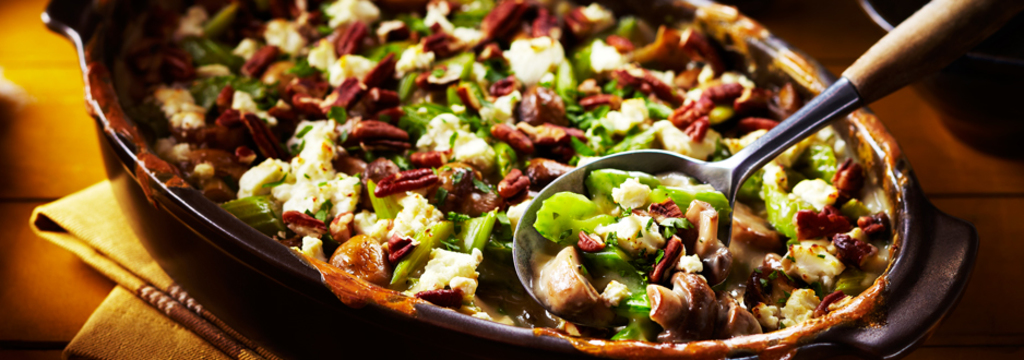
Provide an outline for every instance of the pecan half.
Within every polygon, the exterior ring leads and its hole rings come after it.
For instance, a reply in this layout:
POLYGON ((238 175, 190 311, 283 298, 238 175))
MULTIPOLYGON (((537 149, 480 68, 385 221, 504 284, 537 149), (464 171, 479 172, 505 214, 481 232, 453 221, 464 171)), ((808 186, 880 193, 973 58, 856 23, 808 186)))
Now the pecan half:
POLYGON ((357 78, 348 78, 321 102, 321 110, 323 114, 329 113, 332 107, 340 107, 349 109, 357 103, 364 94, 366 89, 357 78))
POLYGON ((393 125, 384 122, 373 120, 364 120, 355 124, 349 139, 359 142, 363 148, 368 150, 375 149, 407 149, 411 146, 408 142, 409 136, 407 132, 393 125))
POLYGON ((454 55, 457 51, 456 42, 451 35, 443 32, 441 32, 425 37, 422 41, 422 45, 425 51, 433 52, 438 59, 446 58, 454 55))
POLYGON ((329 226, 329 230, 332 238, 339 243, 343 243, 349 240, 352 234, 352 223, 355 216, 350 212, 346 212, 335 217, 331 222, 329 226))
POLYGON ((481 24, 481 29, 486 40, 502 39, 513 34, 513 33, 519 26, 523 17, 530 8, 524 0, 508 0, 500 3, 484 18, 481 24))
POLYGON ((712 101, 717 104, 727 103, 731 103, 742 95, 744 91, 744 87, 738 83, 728 83, 726 84, 718 84, 704 89, 703 94, 707 96, 712 101))
POLYGON ((692 59, 698 60, 702 60, 711 66, 716 76, 725 72, 725 66, 720 57, 717 51, 703 35, 692 29, 686 29, 680 36, 680 42, 681 50, 692 59))
POLYGON ((558 17, 550 13, 547 8, 542 7, 538 9, 537 16, 534 20, 531 27, 531 37, 537 37, 546 36, 558 40, 561 38, 562 30, 559 26, 558 21, 558 17))
POLYGON ((495 97, 499 97, 504 96, 510 94, 515 91, 518 87, 518 82, 514 76, 510 76, 500 80, 491 85, 489 89, 491 95, 495 97))
POLYGON ((829 306, 842 300, 848 296, 840 290, 836 290, 836 291, 824 297, 819 304, 815 309, 812 315, 816 318, 826 315, 829 311, 829 306))
POLYGON ((284 102, 280 102, 273 107, 267 110, 268 115, 272 116, 279 120, 279 124, 297 124, 298 120, 298 112, 291 106, 284 102))
POLYGON ((877 248, 870 244, 852 237, 844 233, 834 235, 832 241, 837 250, 837 257, 845 264, 859 268, 867 258, 877 253, 877 248))
POLYGON ((607 44, 615 48, 621 53, 628 53, 634 51, 635 47, 633 43, 628 39, 624 37, 617 35, 613 34, 608 36, 605 40, 607 44))
POLYGON ((493 60, 506 61, 503 55, 503 51, 497 43, 492 42, 486 44, 480 52, 477 58, 478 62, 484 62, 489 60, 493 60))
POLYGON ((280 148, 278 139, 263 120, 259 118, 254 114, 250 113, 245 113, 240 119, 249 131, 260 152, 264 157, 278 159, 284 159, 284 153, 280 148))
POLYGON ((819 214, 809 210, 804 210, 798 211, 795 217, 798 239, 804 239, 827 238, 840 233, 844 233, 850 230, 851 226, 848 220, 834 206, 826 206, 819 214))
POLYGON ((240 146, 235 149, 235 157, 237 162, 244 165, 248 165, 252 163, 256 159, 256 155, 254 151, 246 146, 240 146))
POLYGON ((322 107, 323 105, 323 100, 311 96, 307 94, 297 93, 292 97, 291 102, 293 107, 298 113, 306 115, 307 117, 322 118, 325 114, 322 107))
POLYGON ((696 68, 685 70, 680 71, 678 75, 673 79, 674 85, 680 88, 685 90, 689 90, 699 85, 699 75, 702 69, 696 68))
POLYGON ((769 107, 776 116, 781 119, 787 118, 797 111, 802 105, 802 100, 800 95, 792 83, 787 82, 776 94, 769 105, 769 107))
POLYGON ((437 168, 442 166, 447 163, 450 151, 429 151, 425 152, 418 152, 410 154, 409 158, 411 163, 418 168, 437 168))
POLYGON ((390 21, 385 21, 380 24, 376 32, 381 43, 405 40, 410 38, 411 32, 408 26, 403 21, 397 20, 392 20, 390 21))
POLYGON ((704 139, 710 126, 709 116, 703 116, 690 124, 684 131, 694 142, 702 142, 704 139))
POLYGON ((516 128, 506 124, 500 123, 493 126, 490 131, 492 136, 507 143, 518 152, 524 154, 532 154, 534 151, 534 145, 532 140, 527 135, 516 128))
POLYGON ((498 185, 498 189, 497 189, 499 196, 505 199, 511 199, 521 194, 525 191, 527 191, 530 185, 530 179, 526 176, 518 169, 512 169, 503 179, 498 185))
POLYGON ((268 45, 259 49, 241 68, 241 73, 246 76, 253 77, 258 77, 270 64, 276 60, 280 53, 279 47, 268 45))
POLYGON ((532 126, 524 122, 521 122, 516 124, 516 128, 526 134, 535 145, 544 146, 567 145, 571 144, 571 137, 575 137, 583 142, 587 141, 585 134, 579 129, 575 128, 571 128, 550 124, 543 124, 539 126, 532 126))
POLYGON ((890 223, 889 218, 886 213, 882 212, 869 216, 862 216, 857 220, 857 224, 868 237, 872 239, 884 239, 889 236, 890 228, 890 223))
POLYGON ((357 53, 367 33, 367 28, 366 24, 360 21, 356 21, 347 26, 343 32, 337 37, 335 44, 335 49, 338 57, 357 53))
POLYGON ((231 108, 233 101, 234 88, 230 85, 226 85, 221 91, 218 95, 216 101, 217 108, 221 111, 225 111, 231 108))
POLYGON ((393 77, 397 61, 394 53, 389 53, 368 73, 362 79, 366 87, 380 87, 389 79, 393 77))
POLYGON ((234 109, 228 108, 219 115, 215 121, 216 124, 225 127, 229 128, 237 126, 242 125, 242 114, 238 110, 234 109))
POLYGON ((372 112, 389 108, 392 108, 400 105, 400 99, 397 92, 378 88, 371 88, 367 94, 368 107, 367 111, 372 112))
POLYGON ((422 89, 430 91, 439 91, 444 90, 458 82, 461 77, 461 71, 454 71, 445 65, 441 65, 436 69, 443 70, 444 74, 438 77, 433 71, 420 73, 415 80, 417 86, 422 89))
POLYGON ((594 95, 588 96, 579 100, 579 105, 588 111, 602 105, 608 105, 611 110, 617 110, 621 107, 622 100, 619 96, 608 94, 598 94, 594 95))
POLYGON ((770 130, 779 124, 779 122, 775 120, 755 117, 747 117, 738 121, 736 127, 737 134, 741 135, 758 130, 770 130))
POLYGON ((651 283, 660 283, 674 266, 683 249, 682 242, 678 236, 673 235, 668 241, 664 250, 662 259, 656 264, 649 277, 651 283))
POLYGON ((413 239, 409 237, 396 235, 388 239, 388 251, 389 249, 388 259, 391 264, 397 264, 399 260, 413 250, 418 245, 413 243, 413 239))
POLYGON ((848 158, 837 168, 832 180, 833 185, 841 192, 851 197, 859 192, 864 184, 864 175, 862 167, 851 158, 848 158))
POLYGON ((771 93, 769 90, 756 88, 746 88, 740 97, 736 98, 733 103, 733 108, 736 114, 748 114, 762 111, 768 109, 768 103, 771 97, 771 93))
POLYGON ((684 214, 675 202, 671 199, 667 199, 659 203, 652 203, 647 210, 648 214, 655 219, 655 221, 659 223, 668 218, 683 218, 684 214))
POLYGON ((673 111, 669 118, 669 119, 677 128, 684 129, 697 120, 708 115, 714 107, 714 103, 707 97, 703 96, 695 101, 689 100, 681 106, 673 111))
POLYGON ((577 245, 581 251, 586 252, 597 252, 603 250, 606 246, 605 242, 598 235, 594 234, 590 234, 585 231, 580 230, 578 234, 578 240, 577 245))
POLYGON ((378 197, 382 197, 394 194, 418 189, 431 186, 437 183, 439 179, 432 169, 426 168, 418 169, 404 171, 390 176, 380 180, 375 189, 374 195, 378 197))
POLYGON ((483 105, 481 101, 473 91, 466 85, 462 85, 456 89, 456 93, 461 101, 465 105, 467 109, 475 113, 482 109, 483 105))
POLYGON ((601 93, 602 90, 595 79, 585 79, 577 88, 577 92, 582 96, 590 96, 602 94, 601 93))
POLYGON ((283 212, 282 219, 286 226, 297 234, 303 236, 319 237, 328 231, 325 223, 305 213, 293 210, 283 212))
POLYGON ((555 179, 573 170, 573 166, 557 162, 553 160, 541 158, 535 158, 530 160, 530 162, 525 172, 526 176, 530 179, 531 186, 537 188, 541 188, 545 186, 555 179))
POLYGON ((168 78, 174 81, 185 81, 190 80, 195 77, 195 70, 192 64, 192 58, 189 53, 179 48, 173 47, 165 47, 162 56, 162 61, 160 65, 161 72, 168 78))
POLYGON ((391 123, 396 122, 404 116, 405 114, 404 110, 400 107, 395 107, 381 110, 376 113, 372 118, 383 122, 391 123))
POLYGON ((415 297, 426 301, 438 306, 453 309, 457 309, 461 308, 464 295, 460 289, 441 289, 435 290, 422 291, 415 294, 415 297))
POLYGON ((313 76, 308 77, 296 78, 292 79, 285 90, 285 98, 290 99, 294 98, 296 94, 304 94, 319 100, 325 97, 330 89, 330 85, 328 82, 313 76))
POLYGON ((678 94, 667 84, 653 75, 648 70, 631 65, 626 67, 614 70, 610 76, 617 81, 619 86, 630 86, 645 94, 653 94, 662 100, 673 104, 677 104, 683 102, 683 98, 678 94))

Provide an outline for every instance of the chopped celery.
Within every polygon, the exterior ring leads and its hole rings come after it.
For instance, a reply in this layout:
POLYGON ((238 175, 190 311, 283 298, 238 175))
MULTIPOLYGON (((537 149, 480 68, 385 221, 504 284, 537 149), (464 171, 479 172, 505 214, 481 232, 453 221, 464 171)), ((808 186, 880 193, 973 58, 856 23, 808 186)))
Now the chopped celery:
POLYGON ((709 203, 719 212, 720 218, 728 217, 732 210, 726 197, 720 192, 712 190, 708 191, 702 190, 696 190, 692 188, 685 188, 658 186, 651 194, 649 198, 651 202, 660 202, 666 199, 671 198, 684 213, 693 200, 700 200, 709 203))
POLYGON ((239 2, 232 2, 225 6, 207 22, 203 25, 204 35, 209 38, 216 38, 225 32, 235 19, 239 6, 239 2))
POLYGON ((607 151, 607 154, 612 154, 622 152, 635 150, 648 149, 653 146, 656 136, 656 128, 654 127, 649 128, 649 129, 624 138, 620 143, 614 146, 607 151))
POLYGON ((390 42, 373 47, 367 50, 363 51, 363 56, 371 60, 379 62, 380 61, 389 54, 395 54, 396 60, 404 50, 413 44, 408 41, 398 41, 396 42, 390 42))
POLYGON ((476 58, 474 53, 470 52, 465 52, 456 55, 448 59, 441 61, 441 64, 448 66, 449 68, 456 65, 461 67, 462 72, 460 75, 460 79, 465 80, 471 80, 473 64, 476 58))
POLYGON ((498 141, 492 147, 496 153, 496 162, 500 172, 503 177, 508 175, 509 172, 516 167, 517 159, 517 155, 514 150, 507 143, 498 141))
POLYGON ((218 64, 225 65, 234 71, 238 71, 245 61, 243 58, 232 54, 231 49, 210 39, 204 38, 189 37, 182 40, 181 45, 192 57, 194 62, 199 65, 211 65, 218 64))
POLYGON ((414 240, 419 243, 415 249, 398 262, 391 281, 392 287, 405 281, 409 275, 413 271, 425 265, 432 249, 438 246, 452 235, 454 228, 454 224, 449 221, 443 221, 433 225, 425 231, 417 234, 414 240))
POLYGON ((629 178, 637 178, 639 182, 648 186, 654 188, 660 185, 660 181, 655 177, 646 173, 635 171, 626 171, 614 169, 601 169, 590 172, 585 179, 585 185, 591 197, 595 199, 605 199, 611 202, 611 194, 613 189, 618 187, 629 178))
POLYGON ((494 228, 497 217, 497 212, 495 210, 484 214, 480 217, 470 219, 462 224, 462 230, 457 236, 462 251, 466 253, 471 253, 473 248, 482 250, 490 238, 491 233, 494 228))
POLYGON ((811 146, 803 152, 797 162, 796 168, 804 175, 812 179, 818 178, 830 183, 832 178, 836 172, 837 162, 834 152, 830 146, 817 144, 811 146))
POLYGON ((814 210, 814 207, 801 199, 794 198, 790 198, 789 194, 775 186, 765 185, 762 188, 761 197, 765 202, 767 214, 767 220, 781 233, 790 238, 796 238, 796 230, 794 222, 794 217, 799 210, 814 210))
POLYGON ((542 236, 556 243, 569 244, 575 243, 580 230, 593 232, 595 227, 602 225, 607 225, 616 221, 614 217, 600 212, 597 205, 582 195, 569 192, 559 192, 544 200, 536 216, 534 227, 542 236))
POLYGON ((462 106, 464 105, 461 99, 458 94, 457 89, 458 91, 458 86, 449 86, 446 90, 446 99, 449 107, 454 105, 458 105, 462 106))
POLYGON ((673 109, 666 105, 648 100, 647 100, 646 104, 649 113, 652 120, 660 120, 667 119, 672 115, 673 109))
POLYGON ((396 200, 392 194, 381 198, 374 195, 376 185, 374 181, 370 180, 367 180, 367 188, 374 211, 379 219, 394 219, 401 210, 401 205, 396 200))
POLYGON ((267 196, 251 196, 227 202, 219 205, 224 209, 252 227, 269 236, 273 236, 286 230, 281 220, 274 211, 272 203, 267 196))
POLYGON ((412 94, 415 89, 416 89, 415 80, 419 73, 413 72, 408 74, 407 74, 399 81, 398 90, 398 94, 402 102, 407 101, 412 94))
POLYGON ((556 93, 569 101, 575 101, 576 95, 576 91, 578 84, 574 74, 574 70, 570 62, 564 61, 557 67, 555 89, 556 93))
POLYGON ((760 195, 763 184, 763 170, 759 170, 753 174, 743 183, 738 191, 737 196, 738 199, 744 202, 750 203, 760 201, 760 195))
POLYGON ((618 247, 613 244, 610 244, 600 251, 591 253, 585 252, 581 253, 588 268, 596 274, 618 274, 618 280, 629 289, 631 293, 636 293, 645 291, 645 282, 643 278, 634 266, 630 263, 631 257, 618 247))
POLYGON ((591 64, 592 42, 574 51, 572 57, 572 66, 574 70, 576 79, 588 79, 594 76, 591 64))
POLYGON ((629 323, 620 331, 611 337, 611 340, 627 340, 650 341, 655 341, 660 328, 647 316, 637 316, 629 318, 629 323))
POLYGON ((868 209, 864 203, 857 199, 851 199, 844 204, 840 209, 840 212, 844 215, 854 220, 855 220, 863 216, 867 216, 872 215, 871 211, 868 209))
POLYGON ((734 115, 734 111, 731 105, 716 105, 711 111, 708 116, 711 125, 717 125, 723 123, 728 120, 734 115))
POLYGON ((838 276, 836 283, 836 290, 842 291, 844 293, 851 296, 856 296, 862 292, 872 284, 870 283, 866 283, 867 278, 865 273, 857 269, 848 267, 845 271, 838 276))

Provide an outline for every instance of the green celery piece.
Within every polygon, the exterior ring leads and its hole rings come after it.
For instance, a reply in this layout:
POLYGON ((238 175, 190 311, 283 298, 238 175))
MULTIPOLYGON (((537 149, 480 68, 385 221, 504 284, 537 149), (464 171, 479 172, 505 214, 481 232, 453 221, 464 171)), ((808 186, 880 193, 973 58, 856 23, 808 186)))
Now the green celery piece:
POLYGON ((395 268, 391 282, 392 287, 405 281, 413 270, 417 269, 425 265, 432 249, 442 244, 442 241, 448 239, 452 234, 454 230, 454 224, 449 221, 443 221, 433 225, 425 231, 416 235, 414 241, 420 243, 413 250, 400 261, 395 268))
POLYGON ((497 211, 495 210, 482 215, 484 216, 471 219, 465 222, 462 226, 462 230, 457 236, 461 245, 462 252, 467 253, 471 253, 473 248, 482 250, 488 241, 494 228, 497 217, 497 211))
POLYGON ((613 154, 627 151, 647 149, 652 147, 656 137, 655 127, 652 127, 647 130, 626 137, 618 144, 609 149, 606 154, 613 154))
POLYGON ((596 274, 609 273, 616 273, 621 276, 623 285, 627 286, 632 294, 642 293, 645 292, 645 285, 643 280, 635 267, 630 263, 631 257, 617 246, 610 244, 600 251, 591 253, 589 252, 581 252, 585 262, 589 270, 596 274))
POLYGON ((397 41, 393 42, 390 42, 373 47, 362 52, 363 56, 371 60, 378 62, 380 61, 389 54, 395 53, 396 61, 403 51, 414 44, 408 41, 397 41))
POLYGON ((711 125, 717 125, 725 122, 730 119, 734 115, 734 111, 732 105, 716 105, 711 111, 708 116, 711 125))
POLYGON ((720 219, 729 216, 732 210, 726 197, 721 192, 715 191, 699 191, 683 188, 659 186, 650 195, 651 202, 660 202, 670 198, 677 204, 684 213, 693 200, 700 200, 708 203, 714 207, 719 213, 720 219))
POLYGON ((626 340, 649 341, 655 341, 660 328, 646 315, 644 316, 630 317, 628 325, 611 337, 611 340, 626 340))
POLYGON ((763 170, 759 170, 751 175, 741 186, 737 194, 737 198, 743 202, 750 203, 760 201, 761 189, 763 185, 763 170))
POLYGON ((577 236, 579 231, 593 232, 595 227, 602 225, 607 225, 615 222, 615 218, 606 214, 601 214, 596 204, 580 194, 569 192, 559 192, 544 200, 541 207, 538 211, 534 227, 542 236, 556 243, 571 244, 576 243, 577 236))
POLYGON ((473 64, 476 58, 475 54, 471 52, 464 52, 442 61, 440 63, 448 66, 457 65, 462 66, 462 72, 459 79, 466 80, 471 80, 473 64))
POLYGON ((507 143, 498 141, 491 146, 496 151, 496 162, 500 172, 503 177, 508 175, 509 172, 516 167, 517 159, 517 153, 507 143))
POLYGON ((612 201, 611 194, 613 189, 620 187, 625 181, 631 178, 637 178, 639 182, 653 188, 660 186, 660 181, 655 177, 647 173, 636 171, 626 171, 614 169, 600 169, 592 171, 588 174, 585 180, 585 185, 590 196, 595 199, 605 199, 612 201))
POLYGON ((374 195, 376 185, 374 181, 370 180, 367 180, 367 188, 373 209, 379 219, 394 219, 401 210, 401 206, 395 199, 393 195, 390 195, 380 198, 374 195))
POLYGON ((840 212, 844 215, 856 221, 859 217, 872 215, 870 210, 869 210, 864 203, 857 199, 851 199, 844 204, 840 209, 840 212))
POLYGON ((199 65, 206 65, 221 64, 229 67, 232 71, 237 72, 246 61, 242 58, 231 53, 231 49, 210 39, 193 37, 189 37, 182 40, 181 45, 192 57, 194 62, 199 65))
POLYGON ((592 46, 593 42, 591 42, 586 45, 576 50, 572 55, 572 66, 575 72, 576 79, 588 79, 594 76, 590 59, 592 51, 592 46))
POLYGON ((252 196, 226 202, 219 206, 252 227, 269 236, 273 236, 286 230, 281 220, 274 211, 272 203, 267 196, 252 196))
POLYGON ((555 89, 557 94, 571 101, 575 101, 576 96, 575 96, 578 83, 571 62, 563 61, 558 67, 556 71, 556 78, 555 89))
POLYGON ((466 86, 471 93, 483 106, 488 107, 493 106, 493 104, 487 100, 485 94, 479 84, 473 81, 460 81, 459 86, 466 86))
POLYGON ((648 111, 652 120, 658 120, 667 119, 672 115, 673 109, 666 105, 654 102, 648 100, 646 103, 648 111))
POLYGON ((831 179, 836 174, 837 162, 833 149, 829 146, 820 144, 811 145, 811 146, 803 152, 797 162, 799 165, 797 167, 803 175, 810 179, 822 179, 831 184, 831 179))
POLYGON ((512 250, 513 252, 512 242, 504 242, 496 240, 486 242, 483 250, 485 261, 495 260, 498 263, 512 265, 513 263, 512 250))
POLYGON ((866 273, 854 268, 848 267, 845 271, 838 276, 836 283, 836 290, 842 291, 844 293, 851 296, 856 296, 865 290, 871 284, 864 285, 866 273))
POLYGON ((208 21, 203 25, 204 36, 211 38, 217 38, 227 30, 235 19, 239 6, 239 2, 232 2, 224 7, 208 21))
POLYGON ((781 190, 776 186, 762 186, 761 197, 765 202, 767 213, 767 219, 775 228, 789 238, 796 238, 796 230, 794 222, 794 217, 799 210, 814 210, 814 207, 801 199, 790 199, 789 194, 781 190))
POLYGON ((448 87, 446 91, 446 97, 448 106, 459 105, 461 106, 464 105, 461 99, 458 95, 457 91, 458 87, 453 85, 448 87))
POLYGON ((635 43, 639 40, 637 35, 638 22, 636 18, 632 16, 627 16, 620 18, 619 23, 615 31, 616 35, 629 39, 635 43))
POLYGON ((412 73, 407 74, 399 81, 398 90, 398 94, 400 98, 403 102, 407 101, 412 94, 415 89, 416 89, 415 80, 419 73, 415 72, 410 72, 412 73))

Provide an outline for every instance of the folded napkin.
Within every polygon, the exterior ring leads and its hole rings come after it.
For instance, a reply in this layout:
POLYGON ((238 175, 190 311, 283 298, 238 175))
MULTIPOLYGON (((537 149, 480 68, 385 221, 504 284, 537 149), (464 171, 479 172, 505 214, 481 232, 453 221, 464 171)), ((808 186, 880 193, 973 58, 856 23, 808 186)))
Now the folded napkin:
POLYGON ((35 209, 30 223, 39 236, 71 252, 118 284, 94 313, 64 351, 65 358, 108 359, 281 359, 272 353, 233 330, 195 301, 164 272, 145 250, 121 212, 109 183, 104 181, 79 192, 35 209))

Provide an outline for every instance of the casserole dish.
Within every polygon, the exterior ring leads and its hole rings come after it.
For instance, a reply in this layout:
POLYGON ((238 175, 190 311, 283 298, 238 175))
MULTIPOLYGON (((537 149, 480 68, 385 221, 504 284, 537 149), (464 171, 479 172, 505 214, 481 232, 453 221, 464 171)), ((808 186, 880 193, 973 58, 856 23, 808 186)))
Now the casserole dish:
MULTIPOLYGON (((117 55, 126 35, 112 29, 123 29, 146 5, 106 2, 84 10, 52 4, 46 16, 51 27, 68 35, 79 48, 86 80, 88 99, 105 144, 108 170, 124 209, 150 252, 181 285, 230 325, 285 356, 306 357, 331 353, 339 335, 351 343, 379 344, 390 351, 418 351, 419 346, 385 347, 395 343, 440 347, 470 355, 509 357, 532 353, 552 355, 667 356, 687 354, 703 357, 738 357, 767 351, 819 356, 855 350, 866 356, 899 355, 924 339, 933 325, 952 307, 967 282, 977 243, 972 226, 940 213, 924 199, 895 143, 871 114, 862 110, 834 130, 847 139, 873 175, 868 178, 886 190, 896 223, 895 259, 888 272, 851 307, 822 321, 760 336, 684 344, 610 343, 566 337, 550 331, 513 328, 466 317, 431 306, 390 297, 386 292, 355 286, 343 276, 327 272, 325 278, 345 304, 341 304, 323 287, 320 274, 292 253, 226 213, 189 187, 148 150, 147 140, 127 117, 116 94, 131 91, 129 80, 118 76, 117 55), (375 325, 390 332, 365 331, 375 325)), ((720 42, 743 56, 733 54, 732 62, 740 64, 760 83, 777 83, 792 78, 807 95, 820 91, 830 79, 822 69, 732 9, 709 3, 656 2, 642 9, 628 9, 639 15, 668 14, 677 19, 692 19, 720 42)), ((628 4, 608 4, 617 11, 628 4)))

